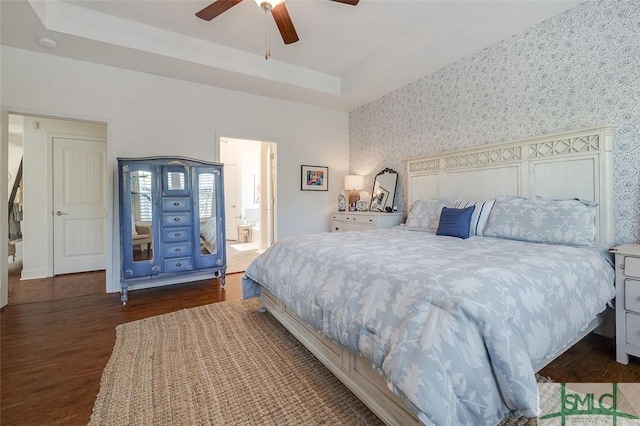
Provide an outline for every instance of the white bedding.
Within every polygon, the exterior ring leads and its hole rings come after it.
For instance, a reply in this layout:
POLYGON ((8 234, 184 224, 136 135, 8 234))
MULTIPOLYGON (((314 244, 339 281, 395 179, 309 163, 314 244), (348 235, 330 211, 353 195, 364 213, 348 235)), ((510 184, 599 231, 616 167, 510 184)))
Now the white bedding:
POLYGON ((479 425, 498 423, 506 414, 534 416, 538 415, 538 393, 532 365, 555 356, 599 314, 614 296, 614 274, 609 255, 595 249, 531 243, 484 237, 472 237, 466 240, 399 228, 387 230, 310 235, 277 242, 247 268, 244 292, 246 298, 257 295, 260 284, 269 289, 300 317, 327 336, 368 359, 387 381, 390 388, 404 399, 425 424, 479 425))

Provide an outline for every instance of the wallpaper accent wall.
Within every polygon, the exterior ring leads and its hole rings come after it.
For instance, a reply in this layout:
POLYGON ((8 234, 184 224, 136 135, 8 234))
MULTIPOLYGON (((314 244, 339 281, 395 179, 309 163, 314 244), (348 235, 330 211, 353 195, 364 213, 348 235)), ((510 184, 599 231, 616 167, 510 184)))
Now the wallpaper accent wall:
POLYGON ((372 187, 374 174, 387 166, 400 172, 399 187, 395 204, 405 211, 406 159, 428 154, 609 124, 617 125, 614 140, 614 185, 616 232, 616 243, 640 242, 640 1, 588 1, 587 2, 389 94, 379 99, 350 112, 350 172, 367 176, 365 188, 372 187))

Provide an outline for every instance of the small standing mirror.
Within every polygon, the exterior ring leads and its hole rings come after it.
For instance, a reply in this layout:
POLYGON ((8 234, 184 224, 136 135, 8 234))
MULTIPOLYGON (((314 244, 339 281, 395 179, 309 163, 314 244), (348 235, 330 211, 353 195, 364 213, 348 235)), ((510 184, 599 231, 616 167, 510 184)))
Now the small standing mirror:
POLYGON ((397 172, 389 168, 385 168, 375 176, 370 205, 370 211, 377 211, 379 212, 392 211, 394 203, 398 174, 397 172))
POLYGON ((175 172, 169 172, 167 177, 168 183, 167 187, 169 191, 180 191, 185 189, 185 172, 179 172, 173 171, 175 172))

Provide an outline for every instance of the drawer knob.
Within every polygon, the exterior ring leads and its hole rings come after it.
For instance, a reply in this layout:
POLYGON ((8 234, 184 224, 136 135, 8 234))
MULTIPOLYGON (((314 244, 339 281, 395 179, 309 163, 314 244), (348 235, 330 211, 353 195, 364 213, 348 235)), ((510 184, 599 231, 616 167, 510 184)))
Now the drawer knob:
POLYGON ((174 221, 179 222, 180 220, 180 218, 179 217, 175 217, 174 220, 174 221))
POLYGON ((180 252, 181 250, 181 248, 177 248, 176 247, 175 252, 180 252))
POLYGON ((180 263, 176 263, 176 267, 179 267, 183 265, 180 263))
POLYGON ((182 233, 178 233, 178 232, 174 234, 175 237, 179 237, 181 234, 182 233))
POLYGON ((180 204, 180 203, 176 201, 176 202, 173 203, 174 206, 179 206, 180 204))

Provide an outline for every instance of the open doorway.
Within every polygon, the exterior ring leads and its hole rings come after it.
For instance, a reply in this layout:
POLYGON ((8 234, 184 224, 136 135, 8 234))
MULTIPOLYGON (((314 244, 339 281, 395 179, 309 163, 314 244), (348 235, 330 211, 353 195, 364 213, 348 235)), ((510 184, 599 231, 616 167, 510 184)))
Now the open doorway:
POLYGON ((220 160, 224 165, 225 199, 225 213, 227 248, 227 273, 243 272, 250 262, 266 249, 275 241, 276 229, 276 166, 276 143, 234 138, 220 137, 220 160))
POLYGON ((24 303, 106 292, 108 184, 109 174, 107 170, 107 124, 14 114, 8 114, 8 199, 9 230, 8 289, 9 303, 24 303))

